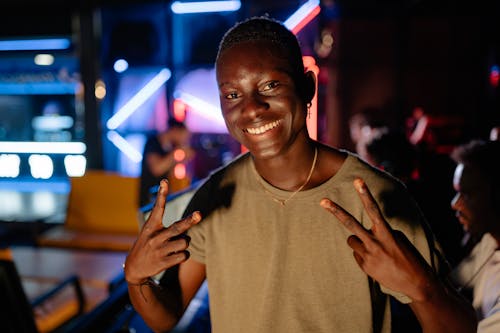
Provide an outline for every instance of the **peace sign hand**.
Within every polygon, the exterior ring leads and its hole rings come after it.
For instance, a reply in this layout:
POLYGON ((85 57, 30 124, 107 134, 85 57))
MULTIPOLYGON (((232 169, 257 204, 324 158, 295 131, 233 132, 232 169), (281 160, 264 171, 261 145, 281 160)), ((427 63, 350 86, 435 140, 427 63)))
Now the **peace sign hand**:
POLYGON ((155 275, 188 259, 189 255, 188 248, 190 239, 184 233, 190 228, 201 220, 201 214, 197 211, 189 216, 174 223, 167 228, 163 226, 162 222, 168 190, 168 182, 162 179, 154 206, 150 215, 143 227, 135 243, 127 256, 125 264, 125 276, 128 283, 134 285, 140 285, 150 277, 155 275))
POLYGON ((335 216, 353 235, 349 236, 347 240, 348 245, 353 249, 354 258, 364 272, 385 287, 392 290, 406 295, 415 301, 424 301, 429 295, 429 286, 435 282, 436 277, 432 269, 418 251, 403 233, 392 229, 382 215, 378 206, 366 185, 362 179, 356 178, 353 184, 373 225, 371 229, 367 230, 352 216, 339 206, 327 198, 321 200, 320 205, 335 216))

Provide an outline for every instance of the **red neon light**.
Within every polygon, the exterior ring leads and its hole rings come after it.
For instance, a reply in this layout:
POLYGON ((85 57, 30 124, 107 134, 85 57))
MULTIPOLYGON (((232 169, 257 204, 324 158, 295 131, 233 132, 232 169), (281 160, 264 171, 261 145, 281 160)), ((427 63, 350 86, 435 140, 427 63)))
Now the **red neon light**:
POLYGON ((182 122, 185 120, 186 114, 186 104, 182 101, 179 99, 175 99, 173 103, 173 115, 176 120, 180 122, 182 122))
POLYGON ((301 30, 313 19, 320 13, 320 6, 316 6, 306 17, 295 26, 292 30, 293 33, 296 34, 301 30))
POLYGON ((498 70, 492 70, 490 73, 490 84, 495 87, 497 87, 499 83, 500 79, 500 74, 498 70))

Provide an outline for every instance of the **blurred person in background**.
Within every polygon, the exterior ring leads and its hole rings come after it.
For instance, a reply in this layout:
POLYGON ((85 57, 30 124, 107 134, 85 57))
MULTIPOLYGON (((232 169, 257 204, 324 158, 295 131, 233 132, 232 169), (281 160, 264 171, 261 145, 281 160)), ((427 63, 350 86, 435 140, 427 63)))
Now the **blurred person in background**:
POLYGON ((452 279, 471 300, 479 320, 478 333, 500 333, 500 141, 487 141, 473 140, 467 144, 461 145, 454 150, 451 156, 457 164, 454 175, 453 184, 456 194, 452 201, 451 205, 460 223, 469 237, 468 241, 472 248, 469 254, 452 273, 452 279))
POLYGON ((354 151, 364 159, 366 158, 366 143, 369 141, 373 134, 373 131, 379 128, 385 128, 382 124, 378 119, 380 115, 381 110, 375 107, 366 107, 360 111, 355 113, 350 117, 348 122, 349 128, 349 133, 351 141, 352 142, 354 151))
POLYGON ((185 124, 174 119, 170 118, 168 122, 168 128, 166 131, 149 136, 146 141, 143 152, 142 166, 140 178, 140 197, 139 208, 152 202, 154 190, 162 179, 168 179, 170 183, 171 193, 182 189, 190 185, 189 177, 185 175, 181 178, 177 178, 174 172, 175 165, 180 162, 186 163, 194 157, 195 152, 190 146, 190 139, 191 135, 185 124))
POLYGON ((448 207, 449 197, 448 192, 449 182, 444 186, 443 181, 428 182, 426 178, 422 178, 420 174, 420 165, 418 148, 409 141, 404 132, 385 128, 372 129, 371 137, 367 140, 365 149, 367 162, 389 173, 403 182, 422 210, 428 221, 447 259, 454 268, 465 255, 461 242, 463 233, 459 225, 452 224, 454 220, 453 211, 448 207))
POLYGON ((494 126, 490 131, 489 138, 491 141, 495 141, 500 140, 500 126, 494 126))

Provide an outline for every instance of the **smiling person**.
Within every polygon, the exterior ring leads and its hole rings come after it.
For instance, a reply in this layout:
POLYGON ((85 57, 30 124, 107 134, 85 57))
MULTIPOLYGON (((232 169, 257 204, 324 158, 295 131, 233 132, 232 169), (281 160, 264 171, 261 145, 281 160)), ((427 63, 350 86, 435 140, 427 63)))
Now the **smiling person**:
POLYGON ((196 192, 186 210, 184 218, 165 229, 161 223, 168 187, 163 180, 153 211, 126 260, 125 274, 132 303, 150 327, 157 331, 167 331, 174 326, 205 279, 208 283, 212 332, 391 332, 389 295, 412 306, 425 332, 474 332, 475 326, 474 313, 441 282, 438 273, 439 252, 435 248, 433 236, 427 231, 422 214, 401 183, 389 175, 372 167, 347 151, 341 151, 312 140, 308 134, 306 124, 307 109, 315 92, 315 75, 304 69, 300 47, 295 36, 280 23, 266 17, 248 19, 230 29, 222 39, 216 61, 216 71, 222 111, 229 133, 250 151, 212 174, 196 192), (370 197, 358 194, 352 183, 361 177, 370 188, 370 197), (149 278, 164 270, 176 278, 161 281, 159 286, 149 278), (370 209, 381 206, 380 214, 374 215, 370 209), (376 251, 366 257, 368 250, 376 251))

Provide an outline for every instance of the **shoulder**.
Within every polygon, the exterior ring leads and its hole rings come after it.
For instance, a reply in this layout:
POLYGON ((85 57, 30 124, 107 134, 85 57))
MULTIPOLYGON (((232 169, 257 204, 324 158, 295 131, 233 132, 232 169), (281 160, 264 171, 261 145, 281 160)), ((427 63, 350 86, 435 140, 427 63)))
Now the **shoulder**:
POLYGON ((395 191, 404 193, 405 195, 407 192, 406 186, 399 180, 388 173, 380 169, 373 166, 362 159, 358 155, 346 150, 339 150, 340 153, 344 154, 344 160, 336 175, 339 179, 351 182, 356 178, 362 178, 366 183, 373 194, 383 191, 395 191))
POLYGON ((226 165, 215 170, 204 180, 196 191, 186 209, 184 215, 187 215, 198 209, 202 214, 202 216, 208 216, 210 212, 219 207, 222 206, 228 207, 235 188, 235 183, 242 175, 242 170, 247 167, 251 161, 250 154, 246 153, 237 157, 226 165))

